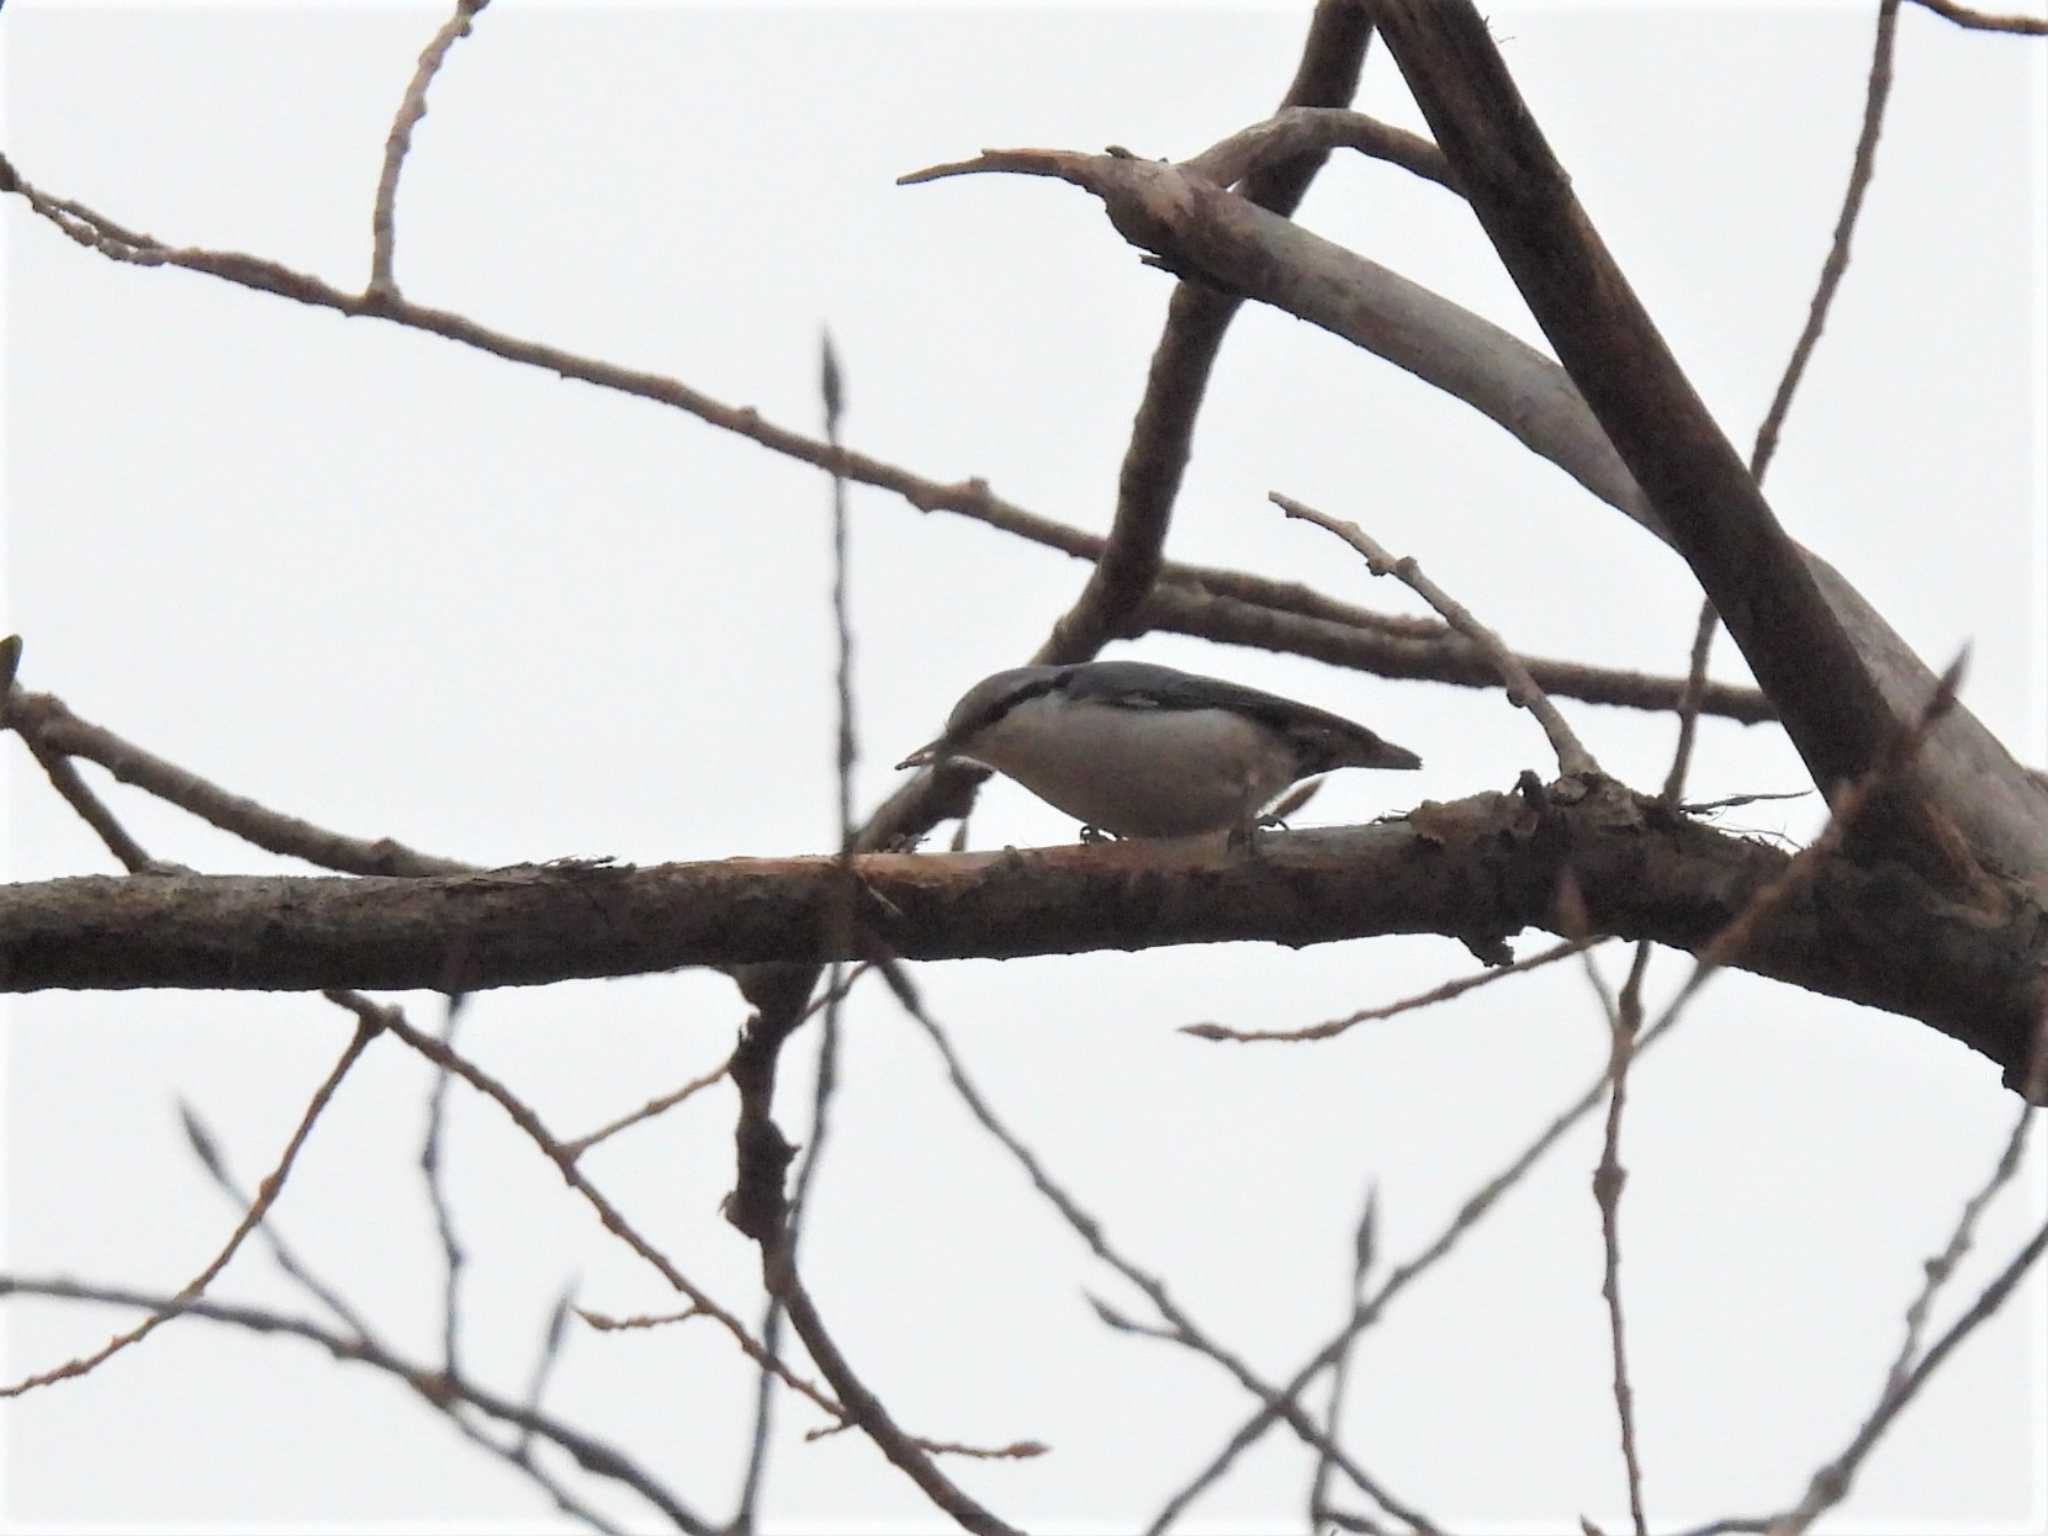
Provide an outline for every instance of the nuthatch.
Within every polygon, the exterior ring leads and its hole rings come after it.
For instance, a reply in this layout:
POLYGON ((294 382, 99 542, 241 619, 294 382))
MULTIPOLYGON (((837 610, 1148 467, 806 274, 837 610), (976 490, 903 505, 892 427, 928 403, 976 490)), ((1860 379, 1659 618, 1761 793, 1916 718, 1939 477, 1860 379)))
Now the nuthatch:
POLYGON ((1141 662, 1113 661, 1057 666, 1029 666, 998 672, 971 688, 954 707, 941 736, 904 759, 899 768, 927 766, 958 757, 1004 773, 1050 804, 1082 820, 1084 839, 1097 831, 1142 838, 1176 838, 1228 829, 1233 843, 1247 842, 1265 806, 1297 780, 1344 766, 1419 769, 1418 756, 1337 715, 1252 688, 1141 662))

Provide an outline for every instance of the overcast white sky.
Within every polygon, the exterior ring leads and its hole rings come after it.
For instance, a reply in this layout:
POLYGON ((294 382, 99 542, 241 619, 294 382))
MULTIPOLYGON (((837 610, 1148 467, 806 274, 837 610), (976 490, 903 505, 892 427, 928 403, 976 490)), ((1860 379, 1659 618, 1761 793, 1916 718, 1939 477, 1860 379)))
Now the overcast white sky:
MULTIPOLYGON (((687 417, 376 322, 343 320, 193 275, 107 263, 5 198, 5 613, 27 642, 22 682, 216 782, 327 826, 489 864, 599 854, 638 862, 823 851, 834 839, 826 481, 687 417)), ((1308 4, 1249 9, 492 7, 437 80, 400 192, 397 277, 408 296, 547 343, 642 367, 812 431, 820 324, 839 342, 854 447, 1099 530, 1169 290, 1074 188, 992 177, 897 189, 901 171, 1017 143, 1183 157, 1268 112, 1294 70, 1308 4)), ((1407 1258, 1602 1066, 1607 1034, 1582 977, 1561 969, 1310 1048, 1217 1048, 1174 1032, 1196 1018, 1283 1028, 1399 997, 1471 966, 1458 945, 1424 937, 1289 950, 1245 944, 919 969, 983 1091, 1129 1253, 1262 1372, 1283 1379, 1342 1319, 1357 1202, 1377 1181, 1383 1263, 1407 1258)), ((1658 1528, 1790 1504, 1873 1401, 1921 1270, 2001 1147, 2016 1106, 1983 1060, 1913 1022, 1729 975, 1633 1078, 1624 1271, 1647 1497, 1658 1528)), ((1766 486, 1776 509, 1935 662, 1975 645, 1966 702, 2029 762, 2044 753, 2043 45, 1961 33, 1909 5, 1879 170, 1846 285, 1766 486)), ((818 1302, 856 1364, 910 1427, 946 1439, 1052 1442, 1046 1459, 950 1468, 985 1503, 1034 1530, 1120 1530, 1144 1521, 1254 1406, 1207 1361, 1096 1324, 1083 1288, 1141 1311, 967 1120, 924 1039, 876 991, 850 1008, 834 1134, 804 1252, 818 1302)), ((1807 307, 1859 124, 1874 7, 1494 7, 1493 30, 1583 200, 1722 423, 1745 450, 1807 307)), ((1329 539, 1264 505, 1274 488, 1364 523, 1528 652, 1679 671, 1698 595, 1677 559, 1465 408, 1292 318, 1246 310, 1211 388, 1168 554, 1306 581, 1342 599, 1418 612, 1329 539)), ((14 0, 0 20, 5 150, 25 177, 167 241, 246 250, 357 288, 367 276, 371 200, 390 114, 444 7, 115 8, 14 0)), ((545 1526, 549 1506, 380 1375, 188 1320, 95 1374, 4 1406, 8 1527, 545 1526)), ((175 1291, 234 1223, 179 1134, 179 1097, 205 1115, 247 1185, 267 1171, 351 1025, 316 999, 158 994, 8 999, 5 1267, 175 1291)), ((1587 1129, 1573 1136, 1362 1348, 1346 1422, 1359 1459, 1409 1499, 1459 1529, 1551 1531, 1622 1517, 1587 1129)), ((1087 575, 1083 565, 858 487, 852 494, 863 810, 969 683, 1026 657, 1087 575)), ((2039 1284, 1961 1350, 1862 1474, 1841 1530, 2028 1531, 2048 1517, 2048 1328, 2039 1284)), ((379 1042, 337 1094, 277 1209, 278 1226, 403 1349, 433 1359, 439 1254, 415 1169, 429 1073, 394 1042, 379 1042)), ((673 1307, 493 1106, 455 1092, 446 1158, 469 1265, 466 1357, 481 1380, 517 1396, 556 1290, 618 1315, 673 1307)), ((691 974, 476 998, 463 1045, 572 1135, 716 1064, 745 1013, 729 981, 691 974)), ((1348 822, 1549 769, 1541 735, 1496 694, 1401 683, 1160 636, 1115 650, 1276 688, 1362 719, 1426 758, 1419 776, 1338 775, 1304 819, 1348 822)), ((548 1404, 641 1457, 710 1519, 728 1515, 748 1434, 752 1373, 710 1326, 572 1338, 548 1404)), ((757 1257, 721 1220, 734 1102, 724 1088, 590 1156, 588 1171, 698 1283, 753 1318, 757 1257)), ((1388 166, 1338 159, 1307 199, 1304 222, 1541 343, 1468 211, 1388 166)), ((859 1436, 797 1444, 818 1418, 785 1399, 764 1512, 779 1529, 935 1526, 919 1494, 859 1436)), ((13 879, 107 871, 110 859, 11 742, 13 879)), ((1309 1460, 1273 1435, 1189 1517, 1187 1530, 1300 1529, 1309 1460)), ((302 870, 86 772, 154 855, 210 870, 302 870)), ((1708 721, 1692 784, 1701 797, 1806 786, 1778 732, 1708 721)), ((10 1380, 89 1349, 127 1320, 112 1311, 13 1301, 0 1311, 10 1380)), ((1564 703, 1603 765, 1643 788, 1662 780, 1670 723, 1564 703)), ((2038 1144, 2023 1189, 1992 1210, 1938 1322, 1952 1318, 2048 1204, 2038 1144)), ((1071 822, 998 782, 974 818, 977 847, 1071 840, 1071 822)), ((312 1305, 250 1244, 214 1289, 300 1313, 312 1305)), ((1373 48, 1362 106, 1419 128, 1387 55, 1373 48)), ((1808 836, 1822 815, 1812 800, 1744 809, 1740 828, 1808 836)), ((801 1140, 812 1039, 786 1054, 784 1128, 801 1140)), ((1653 1004, 1686 973, 1669 953, 1651 967, 1653 1004)), ((593 1501, 644 1527, 643 1506, 601 1487, 593 1501)))

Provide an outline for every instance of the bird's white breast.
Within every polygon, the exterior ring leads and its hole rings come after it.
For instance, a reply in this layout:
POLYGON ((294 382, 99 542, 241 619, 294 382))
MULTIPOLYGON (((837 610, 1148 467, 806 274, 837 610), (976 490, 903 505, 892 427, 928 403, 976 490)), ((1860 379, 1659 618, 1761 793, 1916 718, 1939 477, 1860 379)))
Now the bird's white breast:
POLYGON ((1014 778, 1036 795, 1083 822, 1124 836, 1177 837, 1233 827, 1247 821, 1294 779, 1294 753, 1278 734, 1243 716, 1221 709, 1173 709, 1076 700, 1053 690, 1021 702, 976 736, 961 754, 1014 778))

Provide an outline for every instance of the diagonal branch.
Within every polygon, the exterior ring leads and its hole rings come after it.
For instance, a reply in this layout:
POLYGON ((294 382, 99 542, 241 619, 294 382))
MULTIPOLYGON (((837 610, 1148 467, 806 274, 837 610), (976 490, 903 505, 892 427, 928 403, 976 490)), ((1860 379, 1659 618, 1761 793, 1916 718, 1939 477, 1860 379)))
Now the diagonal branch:
MULTIPOLYGON (((1510 76, 1478 11, 1465 0, 1388 0, 1376 10, 1404 76, 1498 254, 1617 453, 1656 509, 1779 713, 1817 784, 1828 793, 1874 766, 1901 723, 1736 450, 1721 432, 1601 240, 1510 76)), ((1981 879, 1960 839, 1907 783, 1887 788, 1877 813, 1858 824, 1864 841, 1905 855, 1928 877, 1965 890, 1981 879)))
MULTIPOLYGON (((1079 599, 1059 620, 1032 660, 1042 663, 1064 663, 1091 658, 1115 633, 1160 576, 1165 538, 1192 447, 1195 424, 1222 341, 1242 301, 1205 284, 1181 282, 1173 292, 1119 474, 1117 510, 1104 551, 1079 599)), ((1342 106, 1355 94, 1373 27, 1367 10, 1349 0, 1318 0, 1297 72, 1283 99, 1284 108, 1342 106)), ((1312 145, 1245 171, 1238 196, 1281 219, 1292 213, 1327 159, 1327 148, 1312 145)))
POLYGON ((1504 684, 1509 702, 1534 714, 1551 745, 1564 777, 1599 776, 1601 769, 1538 684, 1496 634, 1425 575, 1413 557, 1394 558, 1356 524, 1326 514, 1274 491, 1268 498, 1290 518, 1304 519, 1334 534, 1363 555, 1373 576, 1393 575, 1421 596, 1456 630, 1464 635, 1489 658, 1504 684))

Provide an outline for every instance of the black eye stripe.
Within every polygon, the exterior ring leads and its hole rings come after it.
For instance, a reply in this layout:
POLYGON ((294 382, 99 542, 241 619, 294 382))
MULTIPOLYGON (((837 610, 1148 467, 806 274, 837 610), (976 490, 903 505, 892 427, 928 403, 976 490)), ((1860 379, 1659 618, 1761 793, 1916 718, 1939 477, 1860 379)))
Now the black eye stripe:
POLYGON ((991 701, 969 721, 958 722, 948 734, 963 739, 995 724, 1021 704, 1051 692, 1066 692, 1066 674, 1055 674, 1048 677, 1032 680, 991 701))

